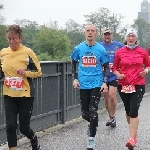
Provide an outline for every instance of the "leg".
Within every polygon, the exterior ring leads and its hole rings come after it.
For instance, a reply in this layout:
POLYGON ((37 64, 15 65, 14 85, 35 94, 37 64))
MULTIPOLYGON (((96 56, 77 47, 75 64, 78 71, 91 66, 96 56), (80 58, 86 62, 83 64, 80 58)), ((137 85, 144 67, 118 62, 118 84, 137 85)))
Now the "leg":
POLYGON ((122 86, 120 85, 118 85, 118 91, 121 98, 124 104, 126 114, 126 118, 129 125, 130 122, 130 93, 126 93, 122 92, 121 91, 122 86))
POLYGON ((105 106, 107 111, 110 117, 110 113, 109 109, 110 111, 109 98, 109 91, 107 92, 103 92, 104 100, 105 106))
POLYGON ((128 124, 130 124, 130 116, 127 116, 126 114, 126 119, 128 124))
POLYGON ((19 118, 20 132, 24 135, 29 139, 33 139, 31 138, 35 135, 34 134, 31 128, 30 127, 30 121, 32 113, 33 105, 34 98, 26 97, 22 97, 21 99, 20 97, 19 104, 19 118))
POLYGON ((87 149, 95 149, 95 145, 96 145, 94 140, 95 134, 96 136, 96 132, 98 125, 98 114, 97 112, 98 108, 98 104, 100 100, 101 92, 100 93, 100 88, 95 88, 91 90, 90 95, 90 100, 89 109, 90 125, 90 137, 87 145, 87 149))
POLYGON ((17 127, 17 121, 18 107, 17 100, 14 98, 6 96, 4 96, 4 105, 5 109, 6 121, 6 131, 8 144, 9 150, 16 150, 17 144, 17 137, 16 133, 17 127))
POLYGON ((130 112, 130 126, 129 124, 130 130, 130 136, 131 138, 135 138, 137 133, 139 123, 138 112, 140 105, 141 102, 144 94, 145 92, 145 86, 141 86, 139 85, 137 86, 136 87, 136 92, 135 92, 131 94, 130 107, 131 105, 130 109, 131 107, 130 112))
POLYGON ((9 150, 17 150, 17 148, 15 147, 11 147, 13 148, 9 148, 9 150))
POLYGON ((105 105, 109 115, 109 118, 106 124, 106 126, 112 125, 110 126, 112 127, 116 127, 115 113, 116 111, 117 102, 116 98, 117 90, 118 83, 115 79, 115 81, 112 81, 108 83, 109 88, 109 92, 104 93, 104 95, 105 105))
POLYGON ((95 137, 97 128, 98 126, 98 116, 97 109, 98 111, 98 106, 100 99, 101 94, 100 92, 100 88, 96 88, 92 89, 90 96, 90 103, 89 108, 90 112, 89 110, 90 116, 90 137, 95 137))
POLYGON ((117 87, 109 86, 109 97, 110 107, 111 105, 110 110, 110 116, 113 117, 115 116, 116 108, 117 102, 116 97, 117 91, 117 87))
POLYGON ((30 139, 31 144, 32 146, 32 150, 40 150, 40 145, 38 143, 37 137, 34 133, 32 129, 30 127, 30 121, 32 113, 33 108, 33 104, 34 98, 32 97, 22 97, 21 99, 20 97, 19 104, 19 118, 20 128, 20 132, 25 135, 28 139, 30 139))
POLYGON ((90 92, 91 90, 84 89, 80 89, 80 102, 81 106, 82 118, 87 121, 90 122, 89 114, 89 110, 90 98, 90 92))

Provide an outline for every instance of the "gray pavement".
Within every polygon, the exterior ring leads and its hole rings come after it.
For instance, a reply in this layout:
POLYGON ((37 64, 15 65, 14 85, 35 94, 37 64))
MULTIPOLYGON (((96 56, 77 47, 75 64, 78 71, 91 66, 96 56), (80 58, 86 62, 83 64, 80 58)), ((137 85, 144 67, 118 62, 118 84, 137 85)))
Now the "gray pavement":
MULTIPOLYGON (((86 146, 88 138, 86 133, 87 129, 87 122, 85 121, 80 117, 78 118, 68 122, 64 125, 59 125, 45 130, 37 133, 37 134, 39 138, 39 142, 43 150, 86 150, 86 146)), ((96 137, 96 149, 94 150, 126 150, 128 149, 124 146, 129 137, 129 132, 128 125, 126 122, 124 107, 122 103, 119 103, 117 107, 116 116, 117 123, 117 127, 115 128, 107 127, 105 126, 108 115, 105 109, 105 108, 99 111, 99 125, 96 137)), ((139 112, 139 117, 140 121, 138 135, 138 140, 137 147, 133 150, 150 150, 150 98, 150 94, 145 94, 145 95, 141 104, 139 112)), ((20 140, 18 144, 20 145, 17 150, 31 150, 30 144, 28 139, 24 138, 20 140)), ((0 150, 5 150, 7 145, 3 145, 5 146, 0 146, 0 150)))

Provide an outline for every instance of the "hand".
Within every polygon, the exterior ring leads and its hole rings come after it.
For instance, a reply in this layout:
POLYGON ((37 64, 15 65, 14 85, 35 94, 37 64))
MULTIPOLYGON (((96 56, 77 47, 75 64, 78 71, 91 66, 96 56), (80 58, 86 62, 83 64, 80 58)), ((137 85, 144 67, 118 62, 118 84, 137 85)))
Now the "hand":
POLYGON ((149 72, 145 69, 141 72, 140 71, 140 76, 145 77, 143 76, 147 76, 145 75, 149 72))
POLYGON ((19 68, 21 69, 17 69, 17 74, 24 75, 25 75, 25 69, 23 68, 19 68))
POLYGON ((103 83, 100 90, 102 92, 108 92, 108 87, 106 83, 103 83))
POLYGON ((115 75, 119 78, 117 79, 121 79, 125 78, 124 74, 120 74, 119 72, 115 75))
POLYGON ((77 79, 74 79, 73 82, 73 86, 75 89, 79 89, 80 84, 79 83, 77 79))

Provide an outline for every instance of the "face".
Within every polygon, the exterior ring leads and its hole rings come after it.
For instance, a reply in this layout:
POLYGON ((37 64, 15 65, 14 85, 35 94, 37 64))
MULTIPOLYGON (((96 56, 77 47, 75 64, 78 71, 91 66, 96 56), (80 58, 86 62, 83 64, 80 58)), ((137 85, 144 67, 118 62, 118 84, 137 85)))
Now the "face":
POLYGON ((126 38, 127 44, 128 46, 132 46, 135 45, 135 44, 137 40, 137 38, 134 34, 130 33, 131 34, 128 34, 126 38))
POLYGON ((102 37, 104 42, 107 44, 110 44, 113 38, 113 34, 111 33, 104 33, 102 37))
POLYGON ((11 49, 14 51, 18 49, 22 40, 22 37, 19 37, 19 35, 15 33, 8 33, 10 32, 6 33, 8 43, 11 49))
POLYGON ((94 25, 87 25, 85 29, 84 34, 86 38, 86 40, 90 42, 91 41, 95 41, 95 39, 97 35, 96 26, 94 25))

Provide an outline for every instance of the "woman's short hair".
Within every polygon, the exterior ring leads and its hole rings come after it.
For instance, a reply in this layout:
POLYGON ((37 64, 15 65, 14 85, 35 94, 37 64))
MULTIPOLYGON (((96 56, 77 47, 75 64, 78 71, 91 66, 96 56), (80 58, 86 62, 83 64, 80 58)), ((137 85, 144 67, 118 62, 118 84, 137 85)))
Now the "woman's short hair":
POLYGON ((9 25, 6 30, 6 33, 15 33, 19 35, 19 37, 22 37, 22 30, 19 25, 13 24, 14 25, 9 25))

